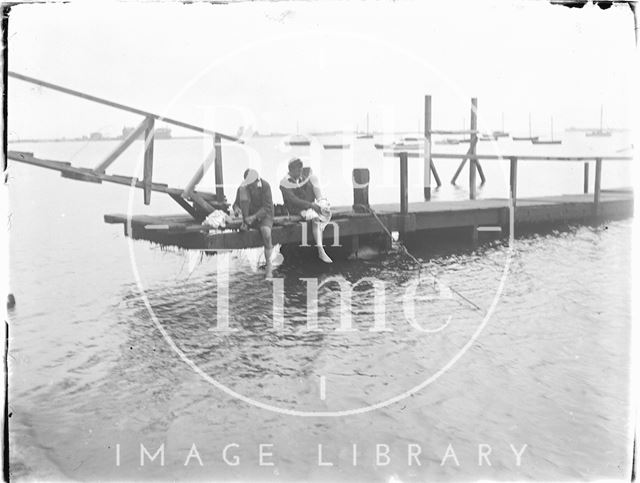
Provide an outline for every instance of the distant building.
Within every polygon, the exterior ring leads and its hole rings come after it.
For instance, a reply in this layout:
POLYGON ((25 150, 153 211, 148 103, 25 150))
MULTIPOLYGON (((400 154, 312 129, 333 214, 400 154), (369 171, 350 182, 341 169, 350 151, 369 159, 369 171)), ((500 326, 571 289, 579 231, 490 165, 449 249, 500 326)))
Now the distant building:
POLYGON ((92 132, 90 135, 89 139, 92 140, 101 140, 103 137, 101 133, 99 132, 92 132))
POLYGON ((167 128, 156 128, 154 131, 154 137, 157 139, 170 139, 171 137, 171 129, 167 128))
MULTIPOLYGON (((154 129, 154 139, 171 139, 171 129, 167 128, 158 128, 154 129)), ((122 129, 121 139, 125 139, 136 129, 132 127, 126 126, 122 129)))

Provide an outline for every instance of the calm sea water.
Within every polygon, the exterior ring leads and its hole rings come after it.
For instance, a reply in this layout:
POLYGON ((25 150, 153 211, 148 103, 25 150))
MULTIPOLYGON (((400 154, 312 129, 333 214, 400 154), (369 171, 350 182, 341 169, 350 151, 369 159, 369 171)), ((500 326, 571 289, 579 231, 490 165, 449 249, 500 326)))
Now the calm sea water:
MULTIPOLYGON (((626 476, 630 468, 629 381, 631 219, 518 238, 511 248, 503 241, 438 253, 416 250, 420 271, 398 251, 369 261, 351 261, 329 266, 281 267, 276 275, 283 280, 285 329, 273 330, 273 284, 265 284, 256 266, 260 250, 196 259, 184 252, 126 240, 121 227, 103 224, 101 215, 128 210, 128 188, 64 180, 56 173, 13 163, 10 170, 11 222, 11 288, 18 303, 10 315, 9 391, 12 470, 17 478, 130 479, 390 479, 578 479, 626 476), (356 332, 335 332, 344 313, 336 284, 318 289, 318 332, 306 331, 307 279, 326 280, 333 275, 355 283, 368 276, 384 283, 386 332, 370 332, 377 314, 371 287, 363 284, 354 289, 350 313, 356 332), (480 327, 477 337, 455 364, 428 386, 401 401, 371 412, 337 418, 301 417, 270 412, 230 396, 203 378, 204 374, 243 396, 274 407, 304 411, 342 411, 376 404, 403 393, 430 378, 455 357, 480 327), (231 333, 214 333, 218 305, 219 266, 227 265, 231 333), (140 443, 153 452, 164 443, 166 461, 140 465, 140 443), (404 302, 408 296, 415 304, 416 324, 439 332, 423 333, 407 322, 404 302), (274 466, 258 465, 258 444, 272 444, 274 466), (407 446, 420 444, 422 466, 407 465, 407 446), (223 447, 231 443, 241 464, 229 467, 222 458, 223 447), (389 445, 389 465, 376 465, 376 444, 389 445), (454 292, 445 297, 428 273, 480 307, 480 311, 454 292), (490 465, 477 466, 480 444, 491 445, 490 465), (183 463, 195 443, 203 464, 183 463), (450 444, 460 464, 440 464, 450 444), (169 339, 202 373, 196 373, 168 344, 169 339), (318 466, 317 444, 323 444, 323 458, 335 466, 318 466), (527 445, 518 467, 510 443, 518 450, 527 445), (412 296, 412 287, 422 274, 424 280, 412 296), (353 465, 352 444, 357 444, 357 462, 353 465)), ((398 200, 398 161, 385 158, 363 139, 346 152, 312 152, 309 159, 333 204, 351 204, 350 170, 361 165, 371 168, 371 202, 390 202, 398 200)), ((228 196, 249 162, 276 186, 291 154, 269 137, 250 142, 254 152, 224 147, 228 196)), ((519 188, 522 196, 582 192, 582 164, 524 163, 519 168, 519 188)), ((183 186, 208 148, 200 139, 157 142, 156 178, 176 186, 183 186)), ((97 164, 115 142, 12 145, 42 157, 88 166, 97 164)), ((617 137, 589 146, 579 134, 568 134, 563 146, 536 147, 536 152, 575 154, 608 153, 626 146, 628 140, 617 137)), ((480 196, 505 197, 509 171, 500 163, 484 163, 488 181, 480 196)), ((139 190, 131 199, 134 213, 180 212, 174 202, 154 193, 151 207, 144 207, 139 190)), ((616 162, 603 168, 604 187, 626 186, 629 167, 616 162)), ((130 174, 140 159, 139 145, 113 166, 113 173, 130 174)), ((420 162, 410 167, 411 199, 419 201, 423 187, 420 162)), ((434 199, 452 199, 468 197, 463 180, 459 189, 446 183, 434 199)), ((437 164, 443 180, 449 180, 457 164, 443 160, 437 164)), ((503 140, 498 146, 508 154, 534 148, 503 140)))

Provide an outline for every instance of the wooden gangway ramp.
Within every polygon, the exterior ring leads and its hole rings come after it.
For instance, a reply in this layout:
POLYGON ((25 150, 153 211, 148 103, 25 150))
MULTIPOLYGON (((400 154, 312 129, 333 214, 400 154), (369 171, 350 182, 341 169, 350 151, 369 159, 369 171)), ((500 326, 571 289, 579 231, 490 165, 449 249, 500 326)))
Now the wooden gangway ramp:
MULTIPOLYGON (((339 246, 352 244, 355 237, 385 233, 380 221, 392 232, 426 234, 430 231, 457 228, 468 228, 472 238, 474 230, 496 231, 508 237, 510 230, 510 199, 479 199, 481 200, 437 201, 409 203, 408 214, 401 214, 399 204, 371 205, 378 218, 369 213, 356 213, 349 207, 334 208, 333 225, 328 225, 324 232, 324 243, 329 246, 334 245, 337 237, 339 246)), ((222 230, 211 229, 196 222, 187 214, 159 216, 114 214, 104 216, 105 222, 124 225, 125 235, 132 238, 185 248, 202 249, 241 249, 263 246, 258 230, 242 232, 234 229, 222 230)), ((513 210, 515 227, 544 224, 569 224, 590 223, 595 221, 633 216, 633 193, 629 190, 602 190, 596 214, 594 208, 593 195, 584 194, 526 198, 518 198, 517 205, 513 210)), ((301 245, 303 241, 304 230, 307 230, 306 240, 312 240, 309 224, 301 221, 300 217, 277 217, 272 233, 273 243, 301 245)))

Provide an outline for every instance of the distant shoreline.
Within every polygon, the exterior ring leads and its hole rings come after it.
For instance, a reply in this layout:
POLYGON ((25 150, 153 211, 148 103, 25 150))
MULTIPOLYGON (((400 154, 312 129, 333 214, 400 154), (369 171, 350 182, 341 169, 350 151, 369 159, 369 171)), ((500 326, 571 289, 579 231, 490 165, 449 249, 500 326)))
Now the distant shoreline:
MULTIPOLYGON (((32 139, 17 139, 9 140, 8 143, 43 143, 66 142, 91 142, 114 141, 122 141, 123 137, 104 137, 99 139, 79 138, 32 139)), ((331 131, 327 132, 313 132, 304 134, 308 136, 328 136, 340 134, 347 134, 355 136, 361 134, 356 132, 331 131)), ((182 139, 203 139, 208 136, 197 135, 195 136, 172 136, 168 138, 155 138, 155 141, 160 141, 182 139)), ((264 138, 273 137, 286 137, 294 135, 290 133, 271 133, 269 134, 254 134, 250 137, 264 138)), ((568 127, 563 131, 568 132, 586 132, 599 131, 599 128, 568 127)), ((630 132, 631 128, 608 128, 603 131, 614 132, 630 132)), ((402 132, 392 133, 395 135, 417 134, 408 130, 407 132, 402 132)), ((371 134, 377 136, 385 134, 381 132, 371 132, 371 134)))
MULTIPOLYGON (((99 139, 79 138, 65 138, 43 139, 10 139, 7 143, 34 143, 57 142, 70 142, 93 141, 99 142, 102 141, 122 141, 123 137, 103 137, 99 139)), ((314 132, 304 133, 305 136, 329 136, 342 134, 346 134, 355 136, 363 134, 359 132, 329 131, 324 132, 314 132)), ((263 138, 276 137, 288 137, 296 135, 292 133, 285 133, 275 132, 270 134, 254 133, 251 137, 263 138)), ((156 141, 162 140, 181 139, 202 139, 210 136, 196 135, 194 136, 172 136, 168 138, 164 137, 155 137, 156 141)), ((407 130, 406 132, 399 132, 393 134, 416 134, 407 130)), ((372 131, 370 134, 375 135, 382 135, 385 133, 372 131)))
MULTIPOLYGON (((114 141, 123 141, 123 138, 119 137, 104 137, 99 139, 77 138, 66 138, 44 139, 18 139, 8 140, 8 143, 40 143, 63 142, 91 142, 114 141)), ((155 138, 155 141, 159 141, 177 139, 200 139, 205 136, 174 136, 169 138, 155 138)))

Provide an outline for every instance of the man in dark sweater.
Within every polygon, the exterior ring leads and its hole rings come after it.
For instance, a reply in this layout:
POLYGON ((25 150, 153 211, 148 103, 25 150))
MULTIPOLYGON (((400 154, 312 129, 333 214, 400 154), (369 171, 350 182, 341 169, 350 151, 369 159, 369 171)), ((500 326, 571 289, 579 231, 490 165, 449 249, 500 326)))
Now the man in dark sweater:
POLYGON ((242 216, 243 222, 240 229, 245 231, 250 227, 255 227, 259 228, 263 241, 266 266, 266 278, 272 278, 272 263, 271 258, 273 248, 271 234, 274 218, 274 210, 270 185, 264 180, 260 178, 258 172, 252 169, 247 169, 244 173, 244 179, 237 191, 236 199, 233 206, 233 211, 236 216, 242 216))
POLYGON ((312 232, 317 246, 319 258, 326 263, 332 263, 331 259, 326 253, 322 244, 322 232, 329 219, 323 220, 324 215, 322 208, 317 202, 321 196, 317 178, 309 173, 303 175, 303 163, 299 158, 293 158, 288 165, 288 175, 283 178, 280 183, 280 188, 285 206, 290 214, 299 214, 306 220, 314 223, 312 232))

